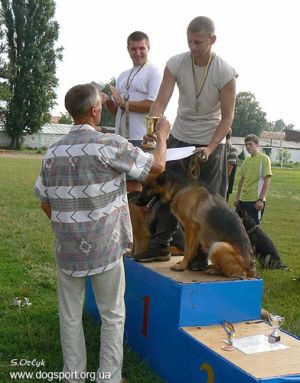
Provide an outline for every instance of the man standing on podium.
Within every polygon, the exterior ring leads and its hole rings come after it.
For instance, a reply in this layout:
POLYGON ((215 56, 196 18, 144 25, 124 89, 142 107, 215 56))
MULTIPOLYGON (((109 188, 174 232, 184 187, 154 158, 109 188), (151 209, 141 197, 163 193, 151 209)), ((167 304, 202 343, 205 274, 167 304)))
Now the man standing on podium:
MULTIPOLYGON (((156 101, 152 105, 149 115, 158 116, 163 114, 169 102, 176 83, 179 90, 179 95, 177 115, 168 142, 168 148, 176 148, 194 145, 201 150, 207 162, 201 162, 201 172, 200 177, 212 190, 225 198, 227 187, 227 167, 225 141, 225 137, 231 127, 233 121, 236 91, 235 80, 238 74, 229 64, 212 51, 212 47, 216 40, 215 29, 213 21, 207 17, 199 16, 190 22, 187 29, 187 40, 190 51, 171 57, 167 62, 164 72, 163 78, 156 101)), ((156 232, 151 236, 149 247, 143 252, 135 256, 135 260, 140 262, 163 261, 170 259, 170 245, 172 238, 178 227, 178 223, 175 217, 171 214, 169 204, 161 204, 158 214, 156 232)), ((207 257, 199 248, 199 256, 195 258, 189 267, 193 270, 201 270, 207 266, 207 257)), ((179 161, 172 161, 168 166, 176 171, 179 177, 185 177, 186 173, 179 161)), ((183 161, 187 170, 191 156, 183 161)))

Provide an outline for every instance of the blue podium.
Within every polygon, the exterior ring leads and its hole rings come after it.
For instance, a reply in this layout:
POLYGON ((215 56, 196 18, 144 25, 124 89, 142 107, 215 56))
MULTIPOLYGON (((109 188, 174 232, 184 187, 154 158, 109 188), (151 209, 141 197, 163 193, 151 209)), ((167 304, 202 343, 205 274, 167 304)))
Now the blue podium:
MULTIPOLYGON (((152 368, 168 383, 206 383, 300 382, 300 341, 290 334, 282 333, 281 341, 287 348, 275 351, 246 354, 238 350, 228 351, 222 349, 226 335, 222 326, 223 321, 234 323, 236 331, 235 337, 249 337, 260 334, 268 336, 272 328, 260 319, 261 304, 263 291, 263 280, 256 278, 249 280, 232 280, 226 277, 210 276, 200 272, 175 272, 170 269, 173 264, 179 261, 182 257, 172 257, 170 261, 144 264, 138 263, 127 257, 124 259, 126 274, 126 315, 125 336, 127 344, 140 355, 141 359, 146 359, 152 368)), ((87 287, 86 310, 94 316, 98 315, 91 288, 87 287)))

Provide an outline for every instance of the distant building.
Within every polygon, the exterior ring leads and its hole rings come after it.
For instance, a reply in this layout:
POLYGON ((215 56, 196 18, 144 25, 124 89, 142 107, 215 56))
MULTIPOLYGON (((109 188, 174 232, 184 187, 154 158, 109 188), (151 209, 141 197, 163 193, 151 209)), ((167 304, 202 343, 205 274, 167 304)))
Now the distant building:
POLYGON ((292 129, 286 129, 281 133, 282 132, 263 131, 261 135, 260 136, 261 139, 272 140, 278 140, 282 139, 282 141, 286 141, 291 142, 291 141, 296 142, 300 142, 300 129, 294 128, 292 129))
POLYGON ((295 128, 291 129, 286 129, 285 132, 286 141, 289 141, 300 142, 300 129, 296 129, 295 128))
MULTIPOLYGON (((288 150, 291 156, 289 161, 294 162, 300 162, 300 136, 298 141, 294 140, 292 141, 288 140, 284 133, 282 133, 282 142, 280 138, 280 132, 262 132, 260 139, 260 144, 261 148, 271 148, 270 158, 273 162, 277 162, 281 147, 288 150)), ((32 135, 26 135, 23 139, 23 146, 30 148, 46 148, 69 132, 71 125, 65 124, 54 124, 45 124, 39 132, 32 135)), ((244 146, 244 137, 231 137, 231 141, 234 147, 236 147, 240 153, 244 150, 246 156, 248 155, 244 146)), ((10 139, 0 125, 0 148, 6 148, 10 146, 10 139)), ((114 128, 108 127, 102 127, 103 132, 114 132, 114 128)), ((292 130, 300 135, 300 131, 294 129, 292 130)))
POLYGON ((59 124, 61 117, 62 116, 51 116, 51 124, 59 124))
POLYGON ((260 139, 267 140, 278 140, 282 139, 282 141, 285 141, 285 132, 283 131, 282 133, 280 132, 267 131, 263 131, 260 136, 260 139))
MULTIPOLYGON (((263 132, 260 137, 260 148, 271 148, 270 159, 271 157, 272 162, 278 162, 278 157, 280 153, 280 149, 287 149, 291 156, 289 161, 294 162, 300 162, 300 142, 290 141, 284 140, 284 134, 281 142, 280 136, 280 132, 263 132)), ((233 145, 238 149, 239 153, 243 151, 247 157, 248 154, 245 149, 244 144, 244 137, 231 137, 231 141, 233 145)))
MULTIPOLYGON (((45 124, 39 132, 31 135, 27 135, 23 137, 23 141, 22 146, 30 148, 46 148, 61 138, 69 132, 71 125, 65 124, 45 124)), ((0 148, 9 148, 11 141, 5 131, 4 133, 3 127, 0 126, 0 148)))
MULTIPOLYGON (((38 148, 36 149, 44 148, 48 148, 50 145, 58 140, 68 133, 72 125, 68 124, 62 124, 48 123, 43 125, 41 130, 37 133, 31 135, 27 135, 23 137, 22 146, 30 148, 38 148)), ((3 126, 0 125, 0 148, 4 149, 9 147, 11 143, 11 140, 4 130, 3 126)), ((107 127, 103 127, 103 132, 113 132, 115 128, 107 127)))
POLYGON ((71 125, 67 124, 45 124, 40 131, 34 134, 24 136, 23 146, 31 148, 47 148, 53 143, 57 141, 69 132, 71 125))

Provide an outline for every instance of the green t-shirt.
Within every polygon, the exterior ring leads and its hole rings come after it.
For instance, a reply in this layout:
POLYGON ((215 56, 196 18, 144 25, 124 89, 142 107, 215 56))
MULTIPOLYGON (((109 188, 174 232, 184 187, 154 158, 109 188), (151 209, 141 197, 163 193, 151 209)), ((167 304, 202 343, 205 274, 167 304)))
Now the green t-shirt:
POLYGON ((244 162, 241 168, 241 176, 244 177, 244 181, 240 197, 240 201, 255 201, 259 198, 264 181, 264 177, 268 176, 272 176, 271 166, 271 162, 269 157, 265 153, 258 152, 256 156, 252 157, 247 157, 244 162))

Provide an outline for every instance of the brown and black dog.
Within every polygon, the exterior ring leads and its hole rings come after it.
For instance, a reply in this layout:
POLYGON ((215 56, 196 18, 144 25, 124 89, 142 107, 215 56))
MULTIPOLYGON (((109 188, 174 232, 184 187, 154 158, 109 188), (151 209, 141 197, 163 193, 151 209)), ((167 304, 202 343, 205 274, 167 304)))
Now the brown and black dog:
POLYGON ((129 208, 132 226, 133 236, 133 241, 132 256, 143 251, 146 249, 149 242, 150 236, 150 226, 152 221, 152 217, 151 210, 148 205, 141 206, 138 199, 140 193, 136 192, 132 193, 128 193, 129 208))
MULTIPOLYGON (((132 192, 128 194, 128 198, 129 208, 132 226, 133 236, 133 245, 131 253, 132 256, 142 252, 147 248, 151 234, 151 228, 154 223, 155 226, 155 213, 153 210, 153 205, 157 202, 158 196, 151 196, 150 200, 144 200, 142 196, 147 197, 143 193, 139 192, 132 192)), ((170 251, 172 255, 176 255, 183 254, 183 248, 178 247, 178 245, 170 245, 170 251)))
POLYGON ((243 278, 255 276, 255 269, 252 248, 248 236, 242 223, 239 217, 236 213, 226 202, 223 198, 218 195, 211 193, 207 187, 201 181, 179 180, 177 176, 169 171, 166 171, 144 188, 144 193, 149 195, 159 193, 164 202, 170 202, 171 211, 182 225, 185 233, 185 238, 184 257, 182 261, 173 266, 173 270, 182 271, 186 269, 196 254, 199 246, 207 253, 211 264, 204 272, 211 274, 221 274, 231 277, 236 277, 243 278))

